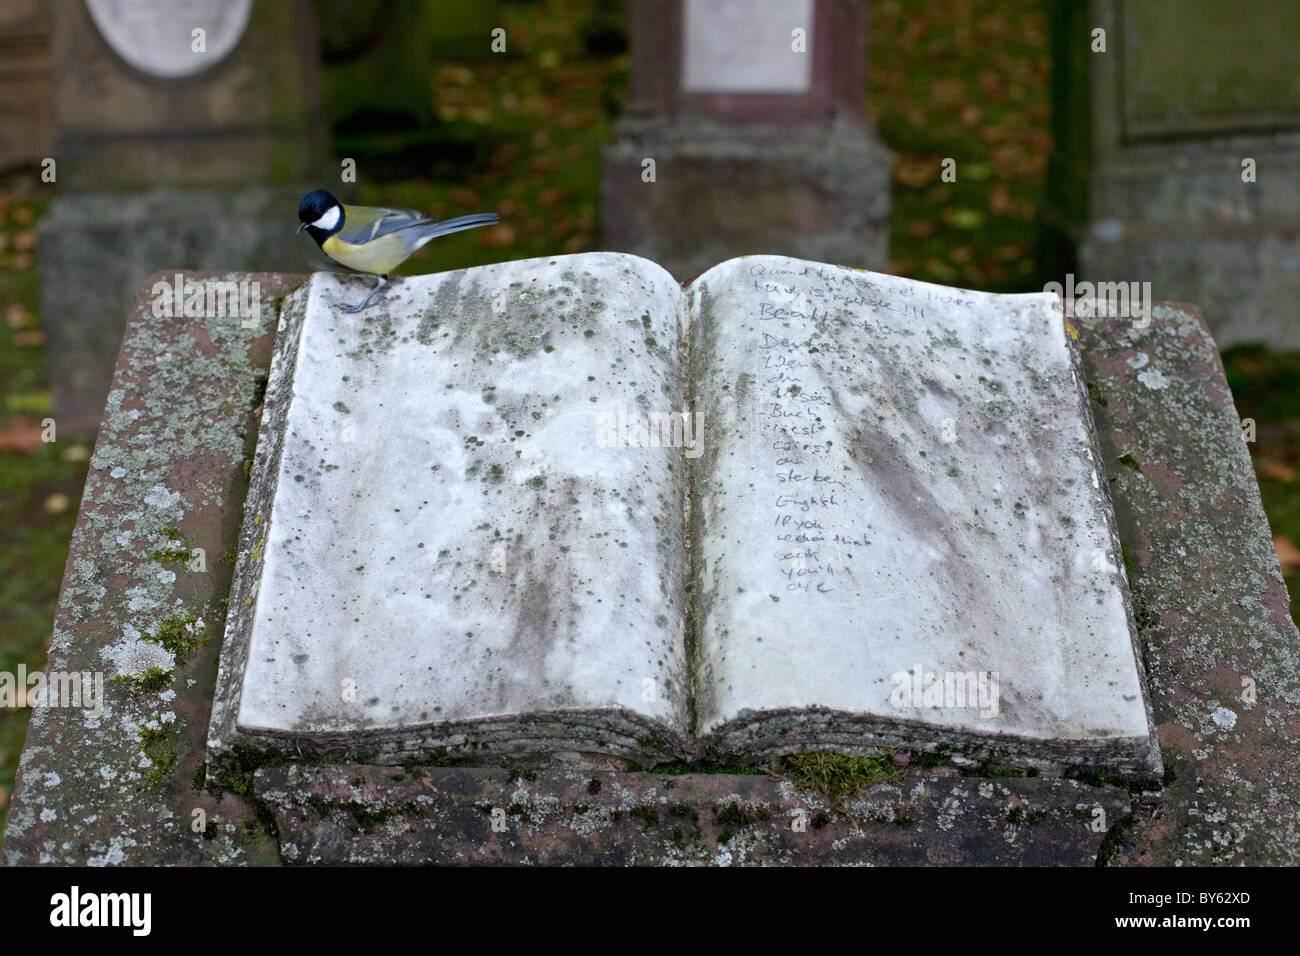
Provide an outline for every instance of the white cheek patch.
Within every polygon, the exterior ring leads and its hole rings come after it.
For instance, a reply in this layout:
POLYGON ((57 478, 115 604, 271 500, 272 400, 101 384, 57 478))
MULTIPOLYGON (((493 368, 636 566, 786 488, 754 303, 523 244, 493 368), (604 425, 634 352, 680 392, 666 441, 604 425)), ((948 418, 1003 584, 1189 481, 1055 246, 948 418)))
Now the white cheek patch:
POLYGON ((332 230, 338 224, 341 214, 340 206, 333 206, 312 224, 313 227, 326 231, 332 230))

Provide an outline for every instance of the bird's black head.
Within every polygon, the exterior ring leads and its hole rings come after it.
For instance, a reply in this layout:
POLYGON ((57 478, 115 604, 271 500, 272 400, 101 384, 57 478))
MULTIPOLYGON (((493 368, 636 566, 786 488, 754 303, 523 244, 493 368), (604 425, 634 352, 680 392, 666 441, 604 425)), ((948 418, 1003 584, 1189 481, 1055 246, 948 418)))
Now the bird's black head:
POLYGON ((306 229, 319 244, 342 227, 344 215, 342 207, 338 200, 327 191, 322 189, 317 189, 305 196, 300 204, 298 212, 300 223, 298 233, 306 229))

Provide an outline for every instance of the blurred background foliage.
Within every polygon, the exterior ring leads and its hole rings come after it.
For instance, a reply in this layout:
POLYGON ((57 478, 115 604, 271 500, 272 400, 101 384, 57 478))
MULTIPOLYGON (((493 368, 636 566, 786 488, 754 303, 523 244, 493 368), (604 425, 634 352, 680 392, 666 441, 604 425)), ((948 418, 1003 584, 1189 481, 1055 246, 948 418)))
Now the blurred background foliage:
MULTIPOLYGON (((441 0, 436 4, 380 0, 318 0, 326 108, 332 154, 357 161, 358 184, 342 198, 425 210, 439 217, 496 210, 502 225, 460 234, 429 246, 399 270, 409 274, 600 248, 597 202, 601 154, 627 93, 628 61, 624 3, 596 0, 441 0), (495 26, 505 28, 506 52, 493 54, 486 39, 495 26)), ((891 270, 913 278, 992 291, 1031 291, 1047 280, 1034 254, 1050 138, 1048 24, 1039 0, 965 0, 949 3, 873 0, 866 102, 894 156, 891 270), (940 182, 940 165, 945 156, 959 159, 958 182, 940 182)), ((34 263, 39 251, 34 227, 51 195, 34 168, 0 173, 0 671, 43 669, 57 595, 94 436, 60 434, 54 444, 40 440, 50 403, 34 263)), ((1244 346, 1224 355, 1239 414, 1258 421, 1258 439, 1250 448, 1293 601, 1300 573, 1300 419, 1300 357, 1244 346)), ((0 711, 0 827, 7 806, 29 713, 22 707, 0 711)), ((287 228, 296 223, 295 210, 285 209, 287 228)))

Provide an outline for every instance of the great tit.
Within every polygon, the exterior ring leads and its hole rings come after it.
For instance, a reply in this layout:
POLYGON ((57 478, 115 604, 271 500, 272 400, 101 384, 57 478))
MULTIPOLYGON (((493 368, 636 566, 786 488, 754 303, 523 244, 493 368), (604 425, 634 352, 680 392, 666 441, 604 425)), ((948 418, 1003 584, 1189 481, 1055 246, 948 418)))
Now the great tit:
POLYGON ((498 215, 494 213, 468 215, 443 221, 435 221, 416 211, 362 206, 345 206, 326 190, 318 189, 304 196, 298 211, 300 222, 298 233, 307 231, 327 256, 350 269, 379 276, 379 283, 366 299, 355 306, 343 307, 342 312, 357 312, 369 305, 387 283, 388 273, 433 238, 464 230, 498 223, 498 215))

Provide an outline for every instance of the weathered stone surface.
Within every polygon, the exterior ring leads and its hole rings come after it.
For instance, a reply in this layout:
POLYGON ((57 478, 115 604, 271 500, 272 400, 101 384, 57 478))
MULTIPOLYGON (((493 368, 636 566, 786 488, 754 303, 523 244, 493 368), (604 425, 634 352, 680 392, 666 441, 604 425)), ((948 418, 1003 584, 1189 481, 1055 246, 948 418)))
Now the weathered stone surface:
POLYGON ((718 734, 722 749, 794 750, 810 745, 982 745, 1001 757, 1112 767, 1147 776, 1160 774, 1110 503, 1103 488, 1083 386, 1054 295, 989 295, 776 256, 752 256, 717 265, 691 285, 694 393, 712 412, 703 454, 692 474, 697 613, 700 732, 718 734))
POLYGON ((260 285, 260 317, 247 328, 245 317, 163 319, 153 314, 152 278, 138 291, 97 439, 63 581, 48 662, 49 671, 99 671, 108 679, 102 716, 78 709, 36 708, 32 715, 4 837, 3 858, 7 864, 269 863, 277 859, 276 847, 256 818, 254 805, 237 795, 201 789, 194 781, 205 760, 203 746, 216 675, 219 639, 196 647, 182 664, 171 650, 141 638, 191 614, 208 638, 219 637, 232 571, 218 556, 234 549, 247 482, 241 462, 251 454, 279 298, 304 279, 294 275, 189 273, 191 280, 256 280, 260 285), (206 570, 190 572, 181 562, 150 555, 202 547, 206 570), (166 673, 162 688, 148 691, 113 679, 141 677, 151 665, 166 673), (202 810, 211 826, 201 836, 192 832, 193 810, 202 810))
POLYGON ((685 383, 677 347, 685 318, 681 288, 655 264, 616 253, 511 262, 403 280, 359 317, 338 310, 370 286, 320 273, 285 305, 263 416, 209 750, 220 761, 239 746, 291 754, 346 750, 389 763, 451 753, 584 750, 646 758, 679 756, 688 727, 683 448, 631 448, 602 440, 602 415, 617 421, 620 407, 681 416, 685 383))
POLYGON ((1091 824, 1102 816, 1118 820, 1130 811, 1130 797, 1122 790, 1059 779, 983 779, 909 773, 866 789, 856 796, 832 803, 823 793, 761 775, 612 773, 604 771, 551 771, 523 777, 500 770, 289 765, 257 771, 254 788, 275 817, 285 863, 365 864, 370 863, 684 865, 1092 865, 1105 836, 1091 824))
POLYGON ((1076 323, 1092 393, 1104 457, 1130 574, 1162 751, 1173 779, 1166 784, 1164 805, 1138 814, 1124 843, 1123 862, 1154 865, 1297 864, 1300 858, 1300 676, 1300 646, 1241 427, 1216 349, 1199 310, 1193 305, 1160 304, 1148 329, 1133 329, 1131 321, 1102 319, 1076 323))

